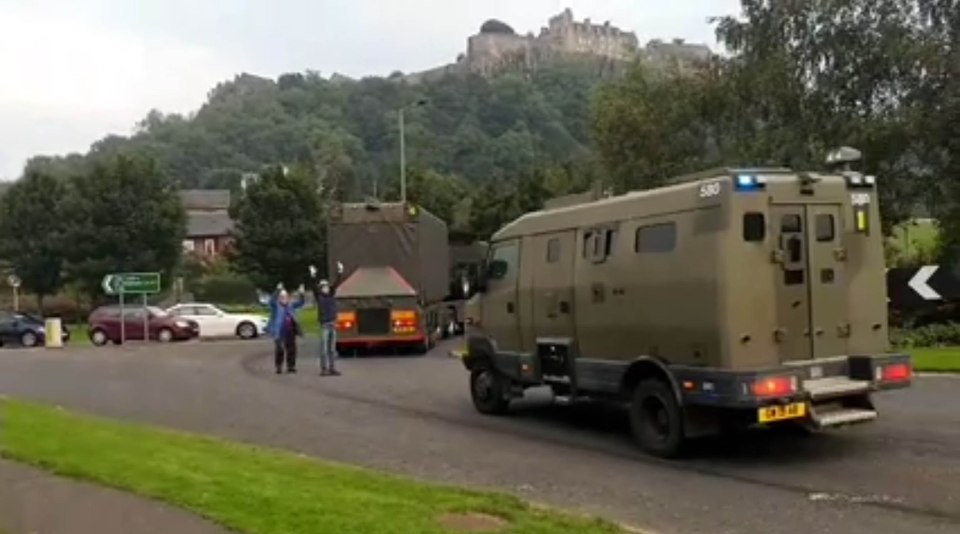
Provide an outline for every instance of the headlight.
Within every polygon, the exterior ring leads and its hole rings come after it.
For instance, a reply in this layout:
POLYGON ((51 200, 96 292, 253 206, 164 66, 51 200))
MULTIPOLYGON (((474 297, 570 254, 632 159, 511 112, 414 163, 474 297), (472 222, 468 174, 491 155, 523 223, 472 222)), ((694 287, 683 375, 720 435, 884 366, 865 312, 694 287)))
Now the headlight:
POLYGON ((36 332, 39 334, 43 334, 45 333, 45 329, 43 326, 40 326, 36 327, 36 332))
POLYGON ((181 320, 177 320, 175 324, 176 324, 177 327, 184 328, 188 328, 190 325, 187 321, 181 320))

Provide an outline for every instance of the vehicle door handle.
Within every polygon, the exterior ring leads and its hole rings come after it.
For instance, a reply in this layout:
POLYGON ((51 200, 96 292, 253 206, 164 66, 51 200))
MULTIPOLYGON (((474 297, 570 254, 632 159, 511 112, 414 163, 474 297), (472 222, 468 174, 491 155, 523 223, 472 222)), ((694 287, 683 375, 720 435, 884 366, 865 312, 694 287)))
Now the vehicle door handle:
POLYGON ((514 303, 512 302, 507 302, 506 308, 508 313, 514 313, 514 303))

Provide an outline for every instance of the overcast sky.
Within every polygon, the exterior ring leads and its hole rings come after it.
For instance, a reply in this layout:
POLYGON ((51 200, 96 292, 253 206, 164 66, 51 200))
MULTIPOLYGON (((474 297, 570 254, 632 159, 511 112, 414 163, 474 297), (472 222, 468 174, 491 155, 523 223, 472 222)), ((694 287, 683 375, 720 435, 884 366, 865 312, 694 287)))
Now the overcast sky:
POLYGON ((24 161, 34 155, 86 151, 91 143, 109 133, 126 134, 151 108, 182 113, 198 108, 213 85, 243 71, 274 78, 284 72, 315 70, 327 75, 336 71, 351 76, 386 75, 395 70, 413 72, 451 61, 465 49, 465 41, 488 17, 502 19, 521 33, 538 30, 550 16, 569 6, 577 19, 588 18, 637 32, 641 44, 653 38, 679 38, 715 45, 707 16, 738 13, 739 0, 686 0, 670 3, 659 0, 0 0, 0 179, 13 179, 20 175, 24 161))

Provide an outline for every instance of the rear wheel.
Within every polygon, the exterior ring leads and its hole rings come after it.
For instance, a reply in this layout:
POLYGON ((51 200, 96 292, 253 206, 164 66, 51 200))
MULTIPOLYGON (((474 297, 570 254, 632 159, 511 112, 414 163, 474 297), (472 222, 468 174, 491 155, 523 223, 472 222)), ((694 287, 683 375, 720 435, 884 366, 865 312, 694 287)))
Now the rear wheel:
POLYGON ((257 332, 256 328, 253 323, 249 322, 243 322, 238 325, 236 333, 242 339, 251 339, 257 336, 257 332))
POLYGON ((109 341, 105 331, 101 329, 96 329, 91 332, 90 337, 92 343, 96 346, 104 346, 109 341))
POLYGON ((482 368, 471 371, 470 379, 471 395, 475 408, 481 413, 491 415, 503 415, 509 410, 509 401, 507 394, 509 383, 508 379, 494 369, 482 368))
POLYGON ((642 449, 653 455, 666 458, 680 456, 684 443, 683 411, 671 387, 660 379, 647 379, 640 382, 634 391, 629 410, 630 423, 634 438, 642 449))

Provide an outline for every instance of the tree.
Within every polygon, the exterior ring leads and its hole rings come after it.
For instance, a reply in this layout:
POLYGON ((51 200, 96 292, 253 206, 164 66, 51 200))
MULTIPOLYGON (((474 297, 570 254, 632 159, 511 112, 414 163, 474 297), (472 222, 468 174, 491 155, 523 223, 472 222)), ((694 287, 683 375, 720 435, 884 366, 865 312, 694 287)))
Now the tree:
POLYGON ((231 217, 235 220, 234 243, 231 259, 238 271, 248 276, 259 289, 269 291, 280 281, 288 288, 294 288, 307 280, 309 265, 315 265, 321 268, 326 265, 325 254, 324 210, 318 192, 318 179, 309 166, 299 165, 287 170, 282 166, 274 165, 262 170, 259 179, 250 184, 231 210, 231 217))
POLYGON ((613 176, 613 185, 618 192, 639 188, 657 187, 672 176, 695 171, 719 160, 720 154, 710 154, 711 127, 705 120, 710 118, 711 108, 706 105, 712 92, 719 89, 708 70, 692 74, 675 73, 665 76, 656 76, 639 66, 624 80, 599 89, 593 104, 594 116, 593 125, 597 146, 604 163, 613 176))
POLYGON ((135 271, 160 272, 167 281, 182 256, 182 244, 186 231, 186 214, 173 181, 159 172, 152 159, 118 156, 105 163, 97 163, 90 174, 72 179, 70 190, 63 205, 63 218, 68 224, 63 234, 62 248, 69 278, 78 283, 82 290, 93 299, 102 294, 101 282, 104 275, 111 273, 135 271))
MULTIPOLYGON (((444 220, 449 226, 453 225, 464 200, 468 193, 468 187, 457 177, 443 175, 435 171, 414 167, 407 170, 407 199, 419 205, 429 212, 444 220)), ((400 197, 399 178, 390 182, 384 200, 397 201, 400 197)))
POLYGON ((65 224, 61 212, 61 206, 66 193, 63 181, 50 174, 32 171, 13 185, 0 202, 0 256, 9 261, 13 270, 22 281, 23 288, 37 296, 39 309, 43 311, 44 298, 57 293, 62 285, 62 272, 63 264, 60 247, 65 224))

